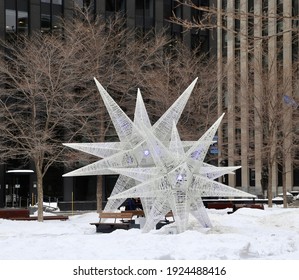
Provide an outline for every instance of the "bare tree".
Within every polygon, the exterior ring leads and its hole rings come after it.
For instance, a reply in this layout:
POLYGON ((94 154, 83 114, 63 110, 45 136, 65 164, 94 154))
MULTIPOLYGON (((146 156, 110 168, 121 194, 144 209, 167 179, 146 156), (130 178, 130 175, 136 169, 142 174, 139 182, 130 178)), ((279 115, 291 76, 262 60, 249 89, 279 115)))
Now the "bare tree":
MULTIPOLYGON (((89 125, 85 127, 86 134, 84 140, 93 142, 116 141, 117 137, 102 102, 91 77, 96 77, 132 119, 135 107, 135 102, 138 88, 140 88, 152 121, 155 122, 161 115, 183 91, 190 82, 198 76, 199 80, 198 85, 191 97, 193 102, 189 103, 188 109, 182 118, 181 127, 183 138, 193 138, 194 125, 196 129, 196 136, 200 135, 208 125, 209 119, 201 117, 200 110, 212 110, 216 118, 215 94, 216 86, 210 79, 215 76, 215 68, 208 67, 213 61, 206 56, 198 56, 198 50, 191 51, 181 43, 167 37, 163 30, 158 33, 150 29, 145 35, 126 28, 123 18, 118 15, 106 21, 100 18, 94 19, 84 12, 80 12, 80 16, 83 21, 75 22, 71 25, 66 27, 66 31, 71 41, 81 42, 83 48, 88 54, 89 58, 82 67, 86 81, 85 85, 80 89, 84 95, 88 96, 94 117, 90 121, 89 125)), ((101 177, 98 176, 97 199, 98 211, 102 211, 102 188, 101 177)))
POLYGON ((12 42, 1 42, 0 65, 0 84, 4 85, 0 90, 0 114, 2 122, 1 129, 1 155, 2 159, 10 160, 17 159, 25 164, 30 162, 34 164, 37 180, 38 206, 38 220, 43 221, 43 178, 51 165, 63 161, 61 143, 65 141, 72 141, 86 124, 75 122, 77 117, 81 118, 84 114, 88 120, 87 111, 80 95, 76 94, 75 88, 80 82, 82 60, 77 59, 81 52, 80 45, 74 42, 66 47, 65 42, 60 38, 53 35, 44 35, 36 33, 30 38, 23 36, 12 42))
MULTIPOLYGON (((85 128, 85 133, 84 142, 93 142, 117 141, 117 135, 94 83, 93 77, 97 78, 129 116, 133 115, 137 93, 137 89, 141 84, 139 72, 146 68, 150 64, 157 61, 157 54, 163 52, 163 48, 168 41, 163 35, 149 38, 151 40, 145 40, 146 36, 137 36, 134 30, 130 30, 126 28, 124 18, 119 15, 105 20, 100 17, 95 19, 89 16, 88 12, 77 10, 80 19, 66 25, 65 30, 67 40, 73 42, 80 42, 82 50, 87 55, 81 70, 85 80, 79 89, 81 93, 88 101, 93 116, 89 118, 89 124, 85 128)), ((99 213, 102 209, 102 176, 98 176, 97 181, 97 210, 99 213)), ((77 141, 82 141, 82 139, 77 138, 77 141)))
MULTIPOLYGON (((271 83, 273 80, 271 69, 264 69, 260 74, 263 86, 262 95, 255 93, 252 80, 248 86, 249 92, 247 101, 251 109, 249 112, 249 128, 252 133, 261 135, 263 141, 261 150, 261 156, 263 164, 262 177, 262 182, 263 191, 267 191, 268 203, 271 208, 272 206, 273 186, 275 186, 275 193, 278 193, 278 177, 277 169, 282 176, 282 187, 283 191, 284 207, 287 207, 287 191, 285 179, 286 173, 291 171, 285 170, 284 164, 286 155, 290 155, 295 168, 298 167, 296 156, 298 149, 298 133, 296 129, 299 120, 297 111, 298 103, 292 98, 285 94, 285 87, 292 86, 290 78, 290 84, 284 83, 282 75, 275 75, 275 84, 271 83), (291 116, 291 121, 285 122, 285 115, 291 116), (253 123, 257 118, 261 125, 258 127, 253 123), (258 102, 258 108, 255 103, 256 98, 258 102), (292 141, 288 141, 291 137, 292 141)), ((254 161, 254 150, 253 148, 248 151, 248 157, 249 161, 254 161)), ((277 63, 278 73, 283 71, 282 63, 277 63)), ((295 68, 292 75, 295 80, 297 70, 295 68)), ((252 72, 257 71, 252 63, 252 72)), ((251 139, 252 147, 254 147, 254 140, 251 139)))
MULTIPOLYGON (((121 67, 118 56, 124 55, 124 50, 123 45, 127 37, 130 33, 125 26, 124 20, 118 16, 105 22, 101 17, 95 19, 89 15, 88 11, 76 10, 78 19, 71 23, 69 21, 65 26, 65 36, 69 42, 79 42, 81 46, 82 50, 81 54, 84 58, 84 63, 81 64, 81 73, 82 83, 79 90, 89 108, 91 113, 88 124, 84 130, 84 138, 75 138, 75 141, 96 142, 113 141, 117 137, 106 111, 103 103, 94 83, 94 76, 106 87, 115 87, 115 92, 123 92, 122 78, 123 74, 118 72, 121 67)), ((97 176, 97 211, 101 213, 102 207, 102 176, 97 176)), ((92 159, 88 157, 84 159, 80 156, 81 165, 92 159)), ((83 123, 87 120, 82 119, 83 123)), ((69 153, 74 155, 70 150, 69 153)))
MULTIPOLYGON (((72 22, 65 22, 62 34, 35 34, 30 37, 21 37, 11 43, 1 41, 0 83, 4 85, 0 90, 0 115, 2 119, 0 129, 2 137, 0 141, 1 158, 7 160, 19 159, 25 164, 29 162, 34 163, 37 178, 38 194, 38 218, 40 222, 43 218, 43 179, 50 166, 61 163, 71 168, 78 167, 91 161, 92 157, 82 155, 63 148, 62 142, 100 142, 117 140, 117 136, 93 81, 93 76, 98 79, 129 116, 133 117, 137 91, 140 88, 151 118, 155 122, 195 77, 200 77, 180 124, 182 139, 193 140, 204 132, 210 121, 201 112, 213 112, 216 119, 216 83, 211 79, 215 74, 215 67, 209 68, 213 60, 198 55, 198 51, 190 52, 180 43, 170 39, 162 32, 158 34, 152 30, 145 34, 140 34, 134 30, 128 30, 123 19, 117 15, 107 21, 100 18, 91 18, 88 13, 78 10, 77 19, 72 22)), ((97 187, 97 206, 99 213, 102 209, 102 182, 99 176, 97 187)))

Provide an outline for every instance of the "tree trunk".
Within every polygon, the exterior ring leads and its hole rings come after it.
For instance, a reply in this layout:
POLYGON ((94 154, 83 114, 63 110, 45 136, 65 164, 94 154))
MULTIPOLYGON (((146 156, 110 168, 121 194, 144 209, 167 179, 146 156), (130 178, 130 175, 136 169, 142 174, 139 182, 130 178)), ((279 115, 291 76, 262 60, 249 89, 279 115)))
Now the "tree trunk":
POLYGON ((102 212, 102 200, 103 202, 102 197, 102 176, 97 176, 97 195, 96 193, 97 201, 97 212, 100 213, 102 212))
POLYGON ((270 209, 273 205, 272 198, 273 195, 272 190, 272 168, 271 163, 268 167, 268 179, 267 194, 268 202, 268 206, 270 209))
MULTIPOLYGON (((96 195, 97 205, 97 212, 100 213, 102 212, 103 192, 103 189, 102 191, 103 185, 103 177, 101 176, 97 176, 97 191, 96 195)), ((104 121, 100 121, 99 126, 99 137, 98 141, 100 142, 104 142, 105 141, 105 137, 106 129, 104 121)), ((104 110, 100 110, 100 120, 104 120, 105 118, 105 112, 104 110)), ((100 97, 99 102, 99 108, 103 108, 104 107, 104 103, 102 99, 100 97)))
POLYGON ((286 208, 287 208, 288 204, 287 206, 287 197, 286 182, 286 172, 283 172, 282 177, 282 184, 283 200, 283 207, 286 208))
POLYGON ((41 170, 40 171, 37 167, 36 169, 37 179, 37 187, 38 205, 38 220, 39 222, 43 222, 43 180, 41 170))

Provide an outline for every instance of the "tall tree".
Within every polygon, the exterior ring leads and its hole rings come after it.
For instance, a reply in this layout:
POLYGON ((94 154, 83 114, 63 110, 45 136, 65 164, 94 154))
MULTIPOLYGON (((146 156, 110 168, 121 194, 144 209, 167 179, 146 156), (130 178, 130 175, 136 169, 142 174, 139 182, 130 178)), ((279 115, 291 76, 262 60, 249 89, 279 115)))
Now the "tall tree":
MULTIPOLYGON (((168 37, 163 30, 159 33, 154 30, 150 30, 144 34, 127 28, 121 14, 104 21, 102 18, 91 18, 84 12, 79 12, 82 22, 76 21, 70 26, 65 27, 71 41, 80 42, 90 58, 86 60, 82 68, 86 81, 85 85, 81 88, 82 94, 89 96, 91 109, 95 116, 86 127, 86 135, 83 141, 90 142, 118 141, 113 127, 94 84, 92 77, 96 77, 133 120, 137 91, 139 87, 150 113, 150 119, 154 122, 160 117, 161 111, 165 111, 182 92, 192 80, 199 76, 199 85, 192 96, 194 102, 190 102, 182 120, 181 127, 184 138, 192 139, 192 133, 194 124, 197 128, 195 134, 201 134, 212 121, 200 115, 202 110, 213 110, 216 119, 215 88, 215 82, 211 82, 216 68, 208 68, 214 62, 206 56, 198 56, 198 50, 191 51, 181 43, 168 37)), ((98 211, 102 210, 102 189, 101 176, 99 176, 97 190, 98 211)))
MULTIPOLYGON (((76 20, 64 23, 63 34, 34 34, 30 37, 20 37, 11 43, 1 41, 2 51, 0 55, 0 84, 4 85, 0 90, 0 115, 2 120, 0 130, 2 136, 0 140, 1 158, 7 160, 18 159, 25 163, 33 162, 37 176, 38 196, 38 220, 43 220, 43 179, 49 168, 57 163, 62 163, 73 168, 76 161, 77 167, 91 160, 89 156, 76 153, 62 147, 62 143, 71 142, 93 142, 116 141, 117 137, 92 78, 97 78, 129 116, 133 116, 138 87, 140 88, 152 121, 155 122, 192 80, 199 76, 198 84, 192 95, 192 101, 188 104, 180 126, 182 138, 192 140, 194 136, 193 132, 195 128, 196 139, 212 121, 200 112, 215 111, 216 83, 210 78, 215 76, 215 68, 208 67, 213 62, 205 57, 200 57, 196 51, 190 52, 183 45, 168 38, 164 33, 158 34, 152 30, 145 34, 141 34, 132 30, 128 30, 122 17, 117 15, 109 20, 91 18, 87 12, 78 10, 76 20)), ((98 211, 102 210, 102 180, 98 177, 97 198, 98 211)))
POLYGON ((78 84, 81 76, 81 66, 84 62, 77 59, 82 50, 80 44, 73 42, 66 47, 64 41, 53 35, 44 35, 40 33, 36 33, 29 38, 24 36, 20 37, 11 43, 7 42, 1 42, 0 65, 0 84, 4 86, 0 90, 0 114, 2 123, 1 128, 1 158, 6 159, 18 159, 25 164, 31 161, 34 165, 37 179, 38 209, 38 220, 43 221, 43 178, 50 167, 55 163, 63 161, 61 145, 62 141, 71 141, 85 125, 84 123, 79 124, 75 121, 77 117, 81 118, 87 111, 80 95, 74 90, 78 84))

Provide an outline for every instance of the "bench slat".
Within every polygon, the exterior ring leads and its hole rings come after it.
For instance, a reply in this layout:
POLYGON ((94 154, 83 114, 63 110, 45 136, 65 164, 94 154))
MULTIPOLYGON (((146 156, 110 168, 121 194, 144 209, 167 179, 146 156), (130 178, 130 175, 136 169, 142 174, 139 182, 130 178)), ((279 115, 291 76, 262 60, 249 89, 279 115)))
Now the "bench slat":
POLYGON ((170 212, 169 212, 164 216, 167 217, 173 217, 173 214, 171 210, 170 212))
POLYGON ((207 208, 210 209, 220 209, 233 208, 234 204, 232 202, 228 202, 222 201, 224 202, 211 202, 207 203, 207 208))
POLYGON ((144 216, 144 211, 142 210, 126 210, 121 212, 122 213, 132 213, 134 217, 135 216, 140 216, 140 217, 144 216))
MULTIPOLYGON (((43 220, 68 220, 68 216, 64 216, 57 215, 53 216, 43 216, 43 220)), ((38 217, 36 216, 31 216, 29 217, 19 217, 11 218, 11 220, 26 221, 34 221, 38 219, 38 217)))
POLYGON ((133 217, 133 213, 120 212, 119 214, 119 212, 115 213, 111 212, 103 212, 99 214, 99 217, 102 219, 108 218, 119 219, 132 219, 133 217))
POLYGON ((262 204, 235 204, 233 208, 233 212, 234 212, 239 209, 244 208, 251 208, 264 210, 264 205, 262 204))

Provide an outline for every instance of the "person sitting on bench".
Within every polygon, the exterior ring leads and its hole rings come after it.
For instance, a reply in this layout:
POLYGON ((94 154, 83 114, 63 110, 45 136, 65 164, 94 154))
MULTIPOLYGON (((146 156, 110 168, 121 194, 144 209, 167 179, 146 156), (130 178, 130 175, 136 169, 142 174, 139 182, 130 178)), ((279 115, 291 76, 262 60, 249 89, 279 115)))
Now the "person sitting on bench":
POLYGON ((137 209, 141 210, 143 209, 142 206, 140 199, 141 198, 131 198, 127 199, 127 204, 126 202, 125 210, 137 210, 137 209))

